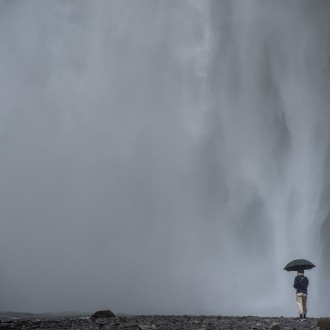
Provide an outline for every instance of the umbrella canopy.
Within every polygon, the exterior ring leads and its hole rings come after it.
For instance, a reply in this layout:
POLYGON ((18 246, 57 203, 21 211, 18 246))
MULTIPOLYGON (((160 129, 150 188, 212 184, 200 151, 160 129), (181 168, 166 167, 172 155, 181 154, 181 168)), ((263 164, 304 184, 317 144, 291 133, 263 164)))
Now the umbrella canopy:
POLYGON ((304 259, 297 259, 290 262, 285 266, 284 270, 291 271, 306 270, 315 267, 315 265, 309 261, 304 259))

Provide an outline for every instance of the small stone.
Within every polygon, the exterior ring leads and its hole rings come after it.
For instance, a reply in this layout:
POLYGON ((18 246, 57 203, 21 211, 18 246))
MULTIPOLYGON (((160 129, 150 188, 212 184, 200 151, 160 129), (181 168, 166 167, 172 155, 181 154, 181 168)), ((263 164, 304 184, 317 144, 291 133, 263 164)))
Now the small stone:
POLYGON ((276 322, 275 322, 270 325, 270 329, 275 330, 280 330, 280 324, 276 322))
POLYGON ((146 330, 150 329, 148 325, 142 325, 138 324, 138 329, 141 330, 146 330))
POLYGON ((141 330, 153 330, 157 329, 156 325, 154 324, 150 325, 146 325, 138 324, 138 329, 141 330))

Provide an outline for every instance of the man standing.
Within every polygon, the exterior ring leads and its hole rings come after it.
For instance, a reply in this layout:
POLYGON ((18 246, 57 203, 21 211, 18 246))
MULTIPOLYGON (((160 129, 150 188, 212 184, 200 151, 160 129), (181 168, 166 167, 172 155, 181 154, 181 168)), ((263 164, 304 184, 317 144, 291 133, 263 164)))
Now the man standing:
POLYGON ((307 308, 307 289, 309 282, 308 278, 304 275, 304 270, 298 270, 294 281, 294 285, 293 285, 296 290, 296 300, 300 317, 301 322, 302 321, 306 320, 307 308))

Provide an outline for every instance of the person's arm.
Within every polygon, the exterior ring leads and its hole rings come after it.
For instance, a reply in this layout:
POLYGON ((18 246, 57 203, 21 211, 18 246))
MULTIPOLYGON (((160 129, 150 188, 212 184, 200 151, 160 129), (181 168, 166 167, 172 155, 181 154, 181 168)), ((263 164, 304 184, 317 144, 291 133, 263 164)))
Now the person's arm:
POLYGON ((298 283, 298 279, 297 278, 298 276, 295 277, 293 288, 294 287, 296 289, 297 289, 298 283))

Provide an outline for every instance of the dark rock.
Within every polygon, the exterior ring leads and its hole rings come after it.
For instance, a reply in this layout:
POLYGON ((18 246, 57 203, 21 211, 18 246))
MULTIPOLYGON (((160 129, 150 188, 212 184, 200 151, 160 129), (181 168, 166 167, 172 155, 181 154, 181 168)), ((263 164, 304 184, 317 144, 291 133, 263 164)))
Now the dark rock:
POLYGON ((318 319, 317 326, 318 326, 320 330, 330 330, 330 319, 320 319, 319 321, 318 319))
POLYGON ((91 319, 94 320, 102 318, 110 318, 115 317, 114 313, 110 310, 104 310, 102 311, 98 311, 93 314, 92 313, 91 319))

